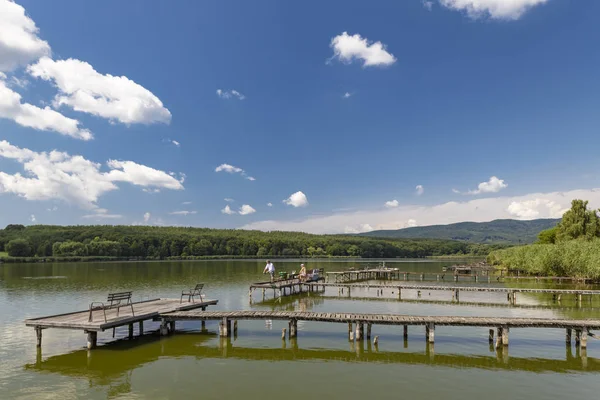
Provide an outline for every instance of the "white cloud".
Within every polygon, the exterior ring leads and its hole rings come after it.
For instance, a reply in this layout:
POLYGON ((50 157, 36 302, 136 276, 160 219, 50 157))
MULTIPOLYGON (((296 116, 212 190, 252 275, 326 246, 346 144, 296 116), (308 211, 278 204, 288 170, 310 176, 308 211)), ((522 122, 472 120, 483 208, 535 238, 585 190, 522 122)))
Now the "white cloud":
POLYGON ((421 196, 424 192, 424 187, 421 185, 417 185, 415 189, 416 191, 416 195, 421 196))
POLYGON ((418 225, 415 219, 409 219, 406 224, 406 227, 414 227, 418 226, 418 225))
POLYGON ((346 99, 352 96, 352 94, 348 92, 347 92, 342 96, 345 100, 346 99))
POLYGON ((254 177, 250 176, 249 175, 246 179, 251 181, 255 181, 256 179, 254 177))
POLYGON ((29 200, 62 200, 90 210, 98 209, 97 202, 101 195, 118 189, 117 182, 128 182, 134 185, 146 187, 155 187, 176 190, 184 189, 180 182, 166 173, 131 161, 120 161, 110 160, 107 164, 110 170, 106 172, 100 172, 101 164, 90 161, 78 155, 72 156, 65 152, 54 151, 38 153, 28 149, 15 146, 6 141, 0 141, 0 158, 12 159, 21 164, 26 174, 17 173, 11 174, 0 171, 0 193, 12 193, 29 200))
POLYGON ((235 90, 231 90, 227 91, 228 90, 217 89, 216 94, 217 92, 217 96, 221 98, 226 99, 236 98, 240 100, 244 100, 246 98, 245 95, 244 95, 239 92, 235 90))
POLYGON ((396 58, 390 53, 386 51, 386 46, 380 42, 370 43, 367 38, 362 38, 358 33, 351 36, 346 31, 331 40, 330 46, 334 52, 334 56, 331 58, 336 58, 343 62, 350 63, 354 60, 363 60, 363 67, 374 66, 389 66, 396 62, 396 58))
POLYGON ((386 208, 394 208, 399 206, 399 202, 398 201, 394 199, 395 200, 388 201, 384 204, 386 208))
POLYGON ((59 90, 59 94, 54 98, 54 107, 65 105, 77 111, 91 114, 126 124, 140 123, 144 124, 161 123, 169 123, 171 119, 171 113, 163 105, 159 98, 142 86, 124 76, 113 76, 109 74, 104 75, 97 72, 89 63, 75 59, 71 59, 55 61, 48 57, 42 57, 36 64, 28 66, 28 72, 34 77, 53 82, 59 90))
POLYGON ((433 6, 433 1, 422 0, 422 3, 425 8, 429 11, 431 11, 433 6))
POLYGON ((234 199, 230 198, 224 198, 224 201, 229 202, 230 202, 230 203, 235 201, 234 199))
POLYGON ((456 194, 460 194, 461 192, 458 190, 454 188, 453 187, 452 192, 456 194))
POLYGON ((180 147, 180 142, 179 142, 175 140, 171 140, 171 143, 178 147, 180 147))
POLYGON ((30 218, 29 218, 31 222, 36 222, 36 218, 35 215, 32 214, 31 216, 30 214, 30 218))
POLYGON ((252 207, 249 205, 245 204, 240 207, 239 212, 240 215, 248 215, 256 212, 256 210, 252 207))
POLYGON ((469 17, 475 19, 485 17, 489 17, 493 19, 514 20, 518 19, 529 9, 547 2, 547 0, 439 0, 440 4, 450 9, 466 12, 469 17))
POLYGON ((122 218, 122 215, 116 214, 99 213, 95 214, 90 214, 82 216, 82 218, 87 219, 94 219, 98 220, 109 219, 118 219, 122 218))
POLYGON ((294 193, 287 199, 283 200, 284 204, 290 205, 294 207, 304 207, 309 205, 308 200, 306 196, 302 191, 299 191, 294 193))
POLYGON ((514 201, 510 203, 507 209, 509 214, 520 219, 534 219, 540 217, 540 215, 551 218, 560 218, 568 209, 568 207, 564 208, 559 204, 552 200, 541 198, 535 198, 537 199, 522 201, 514 201))
POLYGON ((373 230, 374 230, 373 227, 368 224, 358 224, 360 225, 350 227, 350 226, 345 227, 344 232, 344 233, 353 234, 361 233, 365 232, 369 232, 373 230))
POLYGON ((190 201, 186 201, 181 203, 183 204, 181 205, 189 205, 193 203, 190 201))
POLYGON ((470 221, 479 222, 510 218, 531 219, 532 213, 518 211, 533 206, 537 212, 534 218, 555 218, 561 215, 562 210, 569 209, 572 199, 580 199, 589 200, 591 208, 600 208, 600 188, 598 189, 582 189, 565 192, 533 193, 519 196, 480 198, 462 202, 453 201, 431 206, 410 205, 389 209, 374 208, 374 209, 314 216, 299 220, 267 220, 254 222, 240 227, 242 229, 255 229, 267 231, 279 230, 284 231, 298 231, 314 233, 344 233, 351 229, 358 229, 361 224, 367 224, 375 230, 384 229, 402 229, 414 224, 409 220, 417 221, 422 226, 470 221), (520 209, 513 205, 509 210, 512 203, 525 203, 520 209), (536 207, 537 199, 544 199, 539 201, 540 205, 536 207))
POLYGON ((54 206, 50 208, 47 208, 47 211, 50 212, 54 212, 58 210, 58 207, 56 206, 54 206))
POLYGON ((267 206, 269 207, 272 207, 273 205, 273 204, 269 202, 268 204, 267 202, 267 206))
POLYGON ((143 219, 145 223, 148 223, 151 217, 151 213, 150 212, 146 212, 145 214, 144 212, 143 219))
POLYGON ((154 194, 155 193, 160 193, 160 189, 154 188, 143 188, 142 191, 148 193, 154 194))
POLYGON ((236 167, 229 164, 222 164, 217 167, 216 166, 215 172, 219 172, 236 173, 243 173, 244 171, 242 168, 236 167))
POLYGON ((190 215, 197 214, 197 211, 188 211, 184 210, 182 211, 177 211, 171 212, 168 214, 173 215, 181 215, 185 216, 190 215))
POLYGON ((230 215, 235 214, 235 211, 231 210, 231 209, 229 205, 226 205, 225 208, 224 208, 220 211, 224 214, 230 215))
POLYGON ((50 54, 50 47, 48 43, 42 40, 37 36, 38 30, 33 20, 27 16, 23 7, 11 1, 4 0, 0 0, 0 71, 10 71, 19 66, 24 65, 43 56, 50 54))
POLYGON ((37 130, 52 131, 81 140, 90 140, 94 137, 89 130, 80 128, 78 121, 67 117, 52 109, 50 107, 40 108, 31 104, 21 102, 21 96, 7 86, 5 81, 0 76, 0 118, 4 118, 12 120, 22 126, 32 128, 37 130))
POLYGON ((508 186, 503 180, 499 179, 495 176, 492 176, 487 182, 483 182, 479 184, 477 190, 469 190, 466 194, 475 195, 486 193, 495 193, 500 191, 508 186))
POLYGON ((22 89, 26 88, 29 84, 30 83, 27 79, 23 78, 19 78, 13 75, 8 83, 12 86, 14 87, 14 86, 18 87, 22 89))

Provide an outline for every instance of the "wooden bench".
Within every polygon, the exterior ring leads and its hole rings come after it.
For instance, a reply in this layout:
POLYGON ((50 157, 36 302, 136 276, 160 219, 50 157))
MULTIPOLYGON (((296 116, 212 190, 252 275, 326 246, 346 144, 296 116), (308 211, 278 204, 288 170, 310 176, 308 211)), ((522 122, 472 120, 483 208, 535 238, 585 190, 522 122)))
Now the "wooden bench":
POLYGON ((93 322, 93 311, 102 310, 104 314, 105 324, 107 321, 106 310, 117 308, 117 318, 119 314, 120 307, 125 307, 130 306, 133 316, 135 316, 133 307, 132 298, 132 291, 127 292, 109 293, 107 297, 107 303, 99 302, 93 302, 90 304, 89 315, 89 322, 93 322))
POLYGON ((182 291, 182 292, 180 300, 180 305, 182 302, 183 297, 187 296, 188 298, 188 302, 194 302, 194 297, 199 297, 201 301, 202 299, 203 294, 201 293, 204 286, 204 284, 196 284, 196 286, 192 289, 182 291))

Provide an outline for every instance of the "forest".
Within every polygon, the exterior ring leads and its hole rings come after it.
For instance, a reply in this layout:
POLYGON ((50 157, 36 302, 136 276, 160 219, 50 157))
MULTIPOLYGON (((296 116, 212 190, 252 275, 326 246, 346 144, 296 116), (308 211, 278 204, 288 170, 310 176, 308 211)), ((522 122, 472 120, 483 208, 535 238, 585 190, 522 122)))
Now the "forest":
POLYGON ((499 245, 474 244, 449 240, 429 239, 383 239, 338 235, 317 235, 295 232, 270 232, 182 227, 126 226, 98 225, 94 226, 9 225, 0 231, 0 252, 9 253, 3 259, 8 262, 10 258, 72 258, 83 259, 87 257, 98 259, 190 259, 216 257, 315 257, 414 258, 447 255, 468 255, 485 256, 492 250, 503 247, 499 245))

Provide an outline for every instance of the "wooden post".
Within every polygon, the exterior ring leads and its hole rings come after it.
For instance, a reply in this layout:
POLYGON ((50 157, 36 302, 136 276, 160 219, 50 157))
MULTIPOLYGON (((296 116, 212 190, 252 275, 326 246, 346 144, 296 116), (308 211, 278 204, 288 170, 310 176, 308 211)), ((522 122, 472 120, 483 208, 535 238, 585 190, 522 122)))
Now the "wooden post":
POLYGON ((459 300, 459 289, 456 289, 455 292, 455 296, 457 303, 459 300))
POLYGON ((514 292, 512 294, 512 304, 515 305, 516 305, 516 302, 517 294, 518 293, 514 292))
POLYGON ((227 324, 226 328, 227 330, 226 335, 227 337, 231 337, 232 331, 231 320, 229 319, 227 319, 227 324))
POLYGON ((370 343, 371 335, 372 324, 371 323, 367 323, 367 333, 366 338, 369 343, 370 343))
POLYGON ((575 331, 576 335, 575 336, 575 343, 576 347, 579 347, 581 342, 581 330, 577 329, 575 331))
POLYGON ((227 318, 225 316, 220 323, 219 325, 220 329, 219 328, 219 333, 221 337, 227 337, 228 335, 228 328, 229 322, 227 318))
POLYGON ((40 348, 42 343, 42 329, 41 327, 37 327, 35 328, 36 336, 36 347, 40 348))
POLYGON ((138 330, 139 332, 138 331, 139 336, 142 336, 144 331, 143 321, 139 321, 138 326, 138 330))
POLYGON ((426 326, 426 339, 428 343, 434 343, 434 337, 435 327, 434 323, 428 323, 426 326))
POLYGON ((352 322, 349 322, 348 325, 348 335, 349 341, 353 341, 353 327, 352 322))
POLYGON ((489 329, 489 343, 492 344, 494 340, 494 329, 489 329))
POLYGON ((238 329, 238 322, 239 321, 235 320, 233 325, 233 329, 234 335, 237 335, 238 329))
POLYGON ((457 282, 458 282, 458 275, 455 275, 454 277, 454 281, 457 282))
POLYGON ((571 328, 567 328, 566 331, 566 343, 569 347, 571 345, 572 337, 572 330, 571 328))
POLYGON ((133 339, 134 333, 134 327, 133 323, 130 323, 128 327, 128 335, 129 339, 133 339))
POLYGON ((289 322, 289 333, 290 339, 293 338, 297 337, 297 320, 295 319, 291 319, 289 322))
POLYGON ((161 321, 160 330, 159 328, 161 337, 162 336, 164 336, 168 335, 168 330, 167 323, 164 319, 161 321))
POLYGON ((398 288, 398 300, 401 300, 402 298, 402 290, 399 286, 398 288))
POLYGON ((285 342, 286 336, 286 328, 284 328, 282 329, 282 333, 281 337, 283 341, 284 340, 285 342))
POLYGON ((170 327, 169 325, 170 331, 170 333, 174 333, 176 328, 176 321, 172 320, 174 321, 170 321, 170 327))
POLYGON ((363 323, 358 321, 356 323, 356 331, 355 338, 356 336, 356 341, 361 341, 363 338, 363 323))
POLYGON ((408 325, 404 325, 403 328, 403 336, 404 340, 407 340, 408 338, 408 325))
POLYGON ((201 329, 204 330, 206 329, 206 322, 207 321, 203 320, 201 322, 201 329))
POLYGON ((502 332, 502 342, 503 346, 508 346, 509 342, 508 340, 509 328, 506 326, 504 326, 502 332))
POLYGON ((502 341, 503 331, 503 327, 497 327, 497 332, 496 345, 496 349, 498 349, 502 348, 502 341))
POLYGON ((97 344, 97 332, 93 331, 87 331, 87 348, 90 350, 96 348, 97 344))
POLYGON ((586 349, 587 347, 588 328, 587 327, 583 327, 581 332, 581 336, 580 345, 581 349, 586 349))

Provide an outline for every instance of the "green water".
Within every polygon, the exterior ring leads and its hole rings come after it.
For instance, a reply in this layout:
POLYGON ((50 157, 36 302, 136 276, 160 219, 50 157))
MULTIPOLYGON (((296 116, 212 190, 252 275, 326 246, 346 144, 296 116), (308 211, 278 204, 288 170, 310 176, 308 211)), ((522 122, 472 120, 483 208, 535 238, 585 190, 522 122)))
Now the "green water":
MULTIPOLYGON (((559 307, 548 296, 520 295, 517 307, 509 307, 502 293, 462 293, 460 305, 449 303, 451 292, 403 293, 404 301, 395 300, 391 291, 378 298, 375 290, 352 290, 353 299, 337 298, 338 290, 332 287, 324 293, 289 297, 280 302, 267 299, 264 303, 257 292, 251 305, 248 296, 249 284, 263 279, 263 261, 208 261, 200 262, 117 263, 0 265, 0 398, 114 399, 223 398, 255 399, 274 398, 294 399, 321 398, 498 399, 596 398, 600 389, 600 342, 590 338, 586 355, 565 346, 564 330, 512 329, 508 351, 498 353, 488 345, 487 328, 436 328, 435 346, 426 346, 423 327, 410 328, 408 342, 403 340, 401 327, 373 327, 373 335, 379 335, 379 345, 349 343, 346 325, 300 322, 297 341, 281 341, 281 329, 288 326, 284 321, 240 321, 237 337, 226 340, 218 338, 216 322, 207 322, 205 332, 200 332, 200 322, 178 323, 176 335, 161 338, 150 331, 158 329, 157 323, 144 323, 148 334, 141 338, 126 340, 126 329, 99 334, 99 348, 89 352, 85 348, 85 334, 79 331, 52 329, 44 331, 42 351, 36 351, 34 330, 23 325, 24 319, 87 308, 91 300, 102 300, 111 291, 134 290, 134 300, 161 297, 178 297, 182 289, 204 281, 208 297, 219 299, 219 304, 211 309, 335 311, 424 315, 453 315, 600 318, 600 299, 578 305, 573 299, 564 298, 559 307)), ((392 265, 406 271, 440 272, 442 267, 454 263, 441 261, 421 262, 402 261, 392 265)), ((309 261, 309 268, 324 267, 328 272, 362 265, 355 262, 309 261)), ((279 270, 298 270, 299 261, 275 263, 279 270)), ((538 287, 548 286, 532 283, 513 283, 538 287)))

